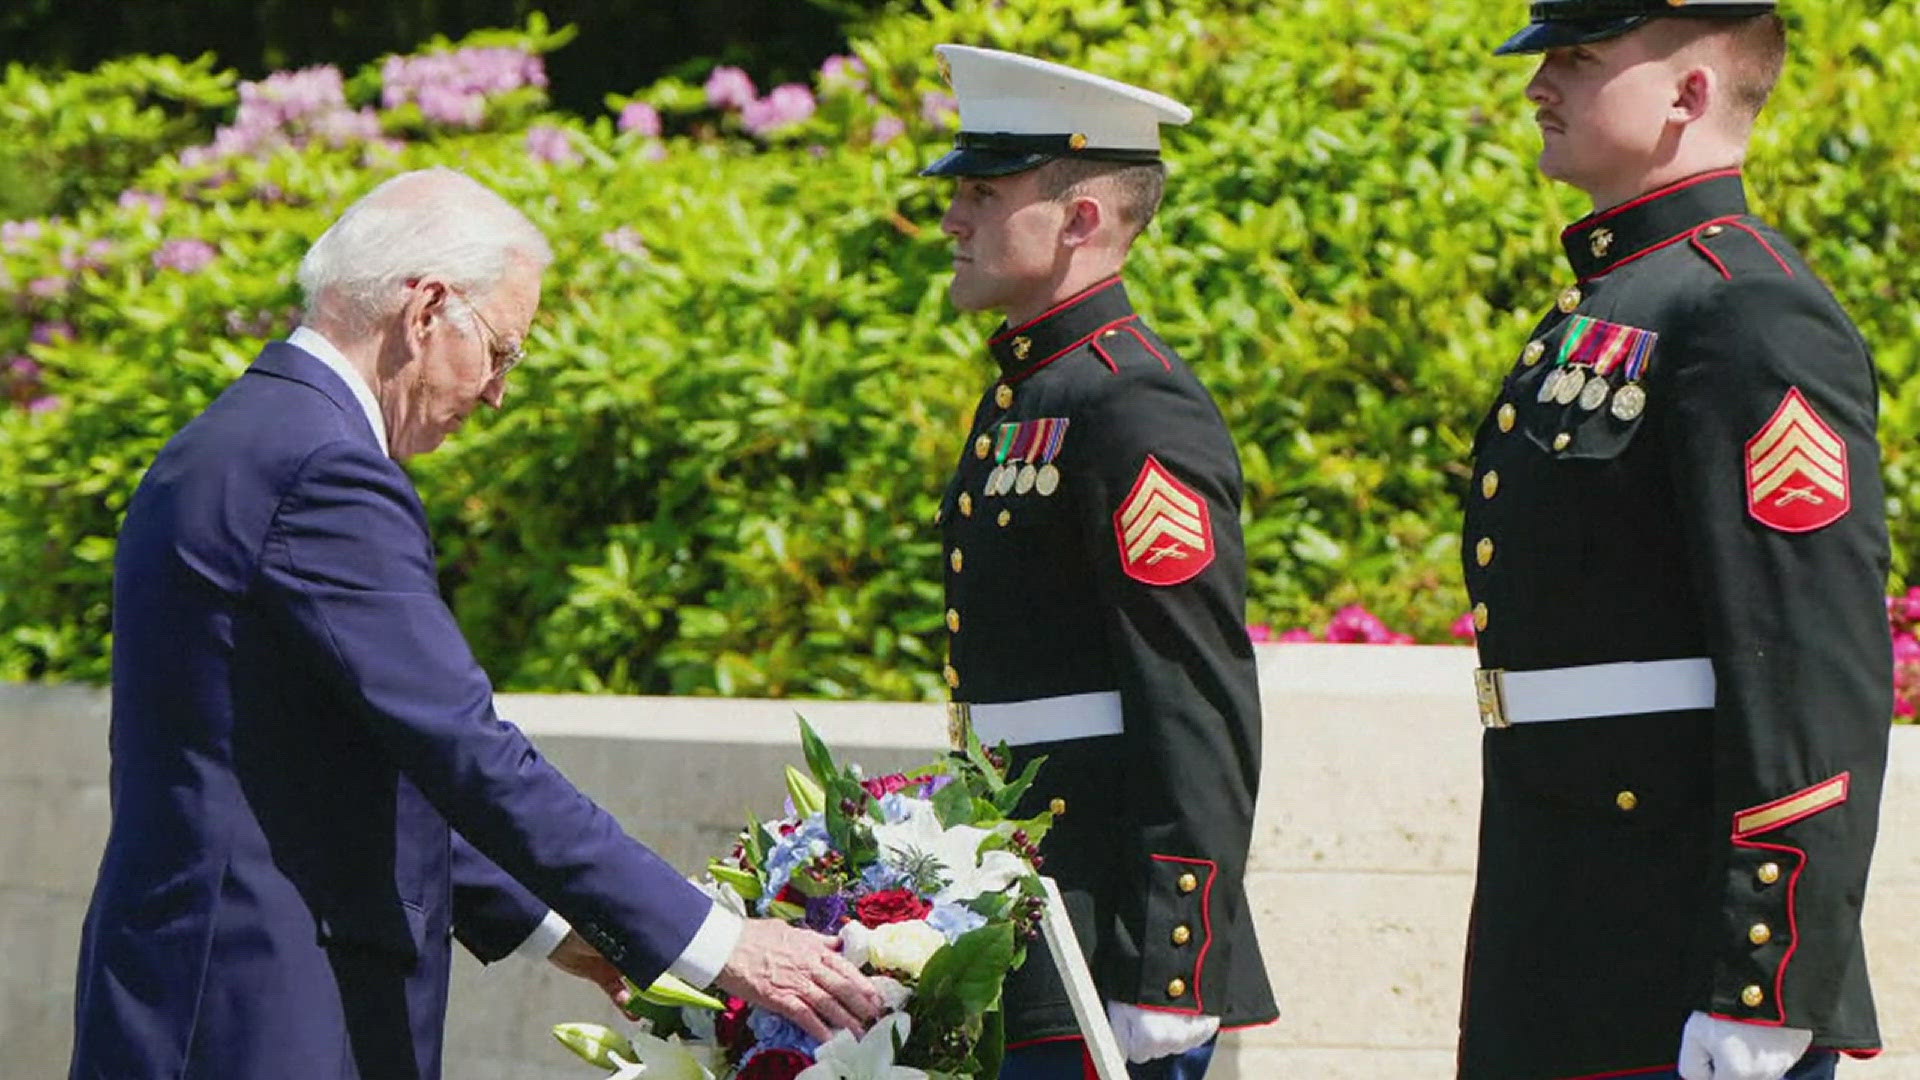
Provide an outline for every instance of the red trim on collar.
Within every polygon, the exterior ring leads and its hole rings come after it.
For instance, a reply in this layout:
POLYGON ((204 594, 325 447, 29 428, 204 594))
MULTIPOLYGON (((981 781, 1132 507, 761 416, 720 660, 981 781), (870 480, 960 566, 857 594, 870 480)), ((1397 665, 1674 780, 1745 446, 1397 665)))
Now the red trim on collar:
POLYGON ((1563 230, 1563 237, 1578 234, 1628 211, 1682 190, 1716 179, 1741 175, 1742 169, 1737 166, 1699 174, 1679 180, 1576 223, 1563 230))
POLYGON ((1116 274, 1094 284, 1079 292, 1061 301, 1053 307, 1016 327, 1012 327, 989 339, 990 346, 1006 340, 1013 335, 1030 328, 1042 321, 1121 281, 1121 275, 1116 274))
POLYGON ((1796 273, 1779 254, 1764 238, 1759 232, 1743 222, 1736 220, 1731 220, 1726 223, 1733 227, 1741 229, 1754 237, 1790 277, 1797 277, 1796 273))
MULTIPOLYGON (((1082 346, 1091 343, 1101 334, 1116 327, 1124 326, 1139 319, 1139 315, 1134 313, 1108 324, 1099 327, 1057 351, 1014 374, 1003 377, 1001 381, 1010 386, 1023 381, 1054 361, 1082 346)), ((1102 352, 1102 358, 1114 372, 1118 372, 1117 366, 1102 352)))
MULTIPOLYGON (((1579 279, 1582 284, 1605 276, 1644 257, 1681 241, 1689 239, 1702 229, 1715 224, 1728 224, 1737 221, 1737 215, 1733 215, 1709 220, 1657 244, 1651 246, 1608 266, 1601 272, 1579 279)), ((1727 273, 1722 265, 1723 274, 1727 273)))

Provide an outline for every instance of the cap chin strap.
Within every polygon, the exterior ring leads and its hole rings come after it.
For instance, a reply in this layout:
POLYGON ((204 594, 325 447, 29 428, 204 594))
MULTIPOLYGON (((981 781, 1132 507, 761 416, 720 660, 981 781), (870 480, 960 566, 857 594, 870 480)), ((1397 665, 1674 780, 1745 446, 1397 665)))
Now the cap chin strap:
POLYGON ((1129 162, 1150 162, 1160 160, 1162 154, 1156 149, 1104 148, 1085 144, 1085 137, 1071 134, 1019 134, 999 132, 960 132, 955 138, 956 149, 973 149, 1016 154, 1043 154, 1054 157, 1129 162), (1073 144, 1077 138, 1083 144, 1077 147, 1073 144))

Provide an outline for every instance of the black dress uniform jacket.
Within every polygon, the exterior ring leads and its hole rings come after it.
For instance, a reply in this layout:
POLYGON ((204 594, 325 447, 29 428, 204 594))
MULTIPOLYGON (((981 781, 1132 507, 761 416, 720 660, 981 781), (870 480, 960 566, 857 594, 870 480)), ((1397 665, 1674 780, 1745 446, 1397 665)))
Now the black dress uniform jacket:
POLYGON ((1879 1041, 1861 942, 1860 915, 1876 828, 1892 706, 1890 640, 1884 611, 1889 551, 1876 440, 1877 382, 1867 347, 1830 293, 1782 236, 1749 214, 1737 170, 1700 175, 1575 224, 1563 236, 1576 281, 1537 327, 1477 435, 1463 546, 1483 666, 1517 672, 1619 662, 1707 658, 1714 676, 1709 708, 1519 724, 1486 730, 1479 869, 1467 960, 1460 1075, 1469 1080, 1551 1080, 1673 1066, 1685 1020, 1695 1009, 1728 1019, 1812 1029, 1813 1045, 1869 1055, 1879 1041), (1582 384, 1541 400, 1547 380, 1582 384))
MULTIPOLYGON (((1057 879, 1103 997, 1178 1012, 1219 1016, 1226 1027, 1266 1022, 1276 1016, 1243 887, 1260 761, 1260 714, 1253 653, 1244 622, 1245 558, 1238 518, 1243 486, 1237 452, 1217 407, 1183 361, 1139 321, 1118 278, 1102 282, 1028 324, 996 334, 989 345, 1002 373, 980 402, 940 512, 945 544, 950 664, 945 671, 956 703, 994 704, 1112 691, 1120 698, 1125 733, 1013 747, 1015 770, 1038 755, 1047 759, 1018 816, 1054 810, 1053 831, 1043 840, 1044 872, 1057 879), (990 482, 1004 470, 1010 491, 990 482)), ((1077 1034, 1078 1028, 1043 941, 1005 985, 1008 1043, 1077 1034)))

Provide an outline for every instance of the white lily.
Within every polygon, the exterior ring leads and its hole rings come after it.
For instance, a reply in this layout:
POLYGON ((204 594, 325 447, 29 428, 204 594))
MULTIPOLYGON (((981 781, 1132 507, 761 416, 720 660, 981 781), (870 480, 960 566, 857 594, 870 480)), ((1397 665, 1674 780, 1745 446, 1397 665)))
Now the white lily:
POLYGON ((948 882, 932 899, 937 902, 965 902, 984 893, 1002 891, 1026 872, 1026 865, 1016 856, 1000 848, 981 855, 979 848, 992 832, 965 824, 944 829, 930 803, 920 805, 901 821, 874 826, 874 838, 883 852, 898 859, 931 857, 946 870, 948 882))
POLYGON ((796 1075, 795 1080, 927 1080, 927 1074, 919 1069, 894 1064, 895 1040, 904 1046, 910 1031, 911 1021, 906 1013, 892 1013, 877 1021, 863 1038, 856 1040, 849 1031, 839 1031, 815 1052, 815 1063, 796 1075))
POLYGON ((677 1036, 665 1039, 637 1032, 630 1040, 635 1057, 633 1062, 622 1061, 616 1052, 613 1059, 620 1064, 620 1072, 608 1080, 630 1080, 641 1077, 645 1080, 715 1080, 713 1048, 682 1043, 677 1036))

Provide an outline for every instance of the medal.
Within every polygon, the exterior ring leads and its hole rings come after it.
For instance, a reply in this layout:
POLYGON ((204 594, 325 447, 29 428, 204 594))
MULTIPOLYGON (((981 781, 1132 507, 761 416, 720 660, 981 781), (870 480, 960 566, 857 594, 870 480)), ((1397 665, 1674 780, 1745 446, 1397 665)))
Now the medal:
POLYGON ((1044 465, 1038 470, 1035 482, 1035 489, 1043 497, 1050 496, 1057 490, 1060 480, 1060 474, 1058 468, 1054 465, 1049 463, 1044 465))
POLYGON ((1554 399, 1560 382, 1563 369, 1555 368, 1549 370, 1541 382, 1537 397, 1537 401, 1544 404, 1554 399))
POLYGON ((1570 405, 1578 399, 1586 382, 1586 374, 1581 368, 1573 367, 1564 370, 1560 381, 1555 390, 1554 401, 1561 405, 1570 405))
POLYGON ((991 497, 997 494, 999 481, 1002 472, 1005 467, 996 465, 988 474, 982 489, 983 496, 991 497))
POLYGON ((1620 388, 1613 398, 1611 413, 1615 418, 1623 422, 1633 421, 1641 415, 1646 405, 1647 395, 1643 388, 1637 383, 1628 383, 1620 388))
POLYGON ((1012 492, 1015 484, 1018 472, 1018 466, 1012 462, 1002 467, 997 482, 995 494, 1004 496, 1012 492))
POLYGON ((1599 409, 1605 402, 1610 390, 1610 385, 1605 379, 1596 377, 1588 382, 1584 388, 1579 398, 1579 405, 1583 410, 1592 411, 1599 409))
POLYGON ((1016 493, 1020 495, 1026 495, 1033 489, 1037 478, 1037 468, 1029 462, 1019 469, 1015 486, 1016 493))

